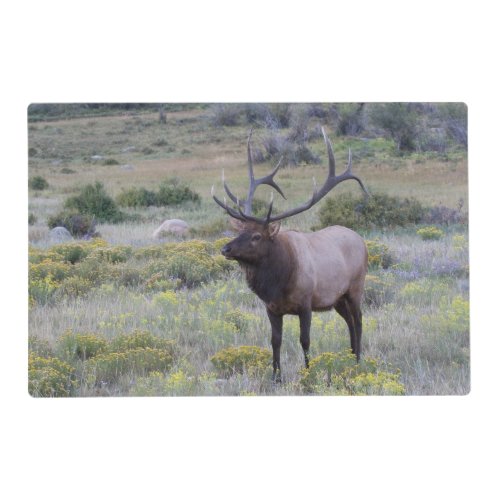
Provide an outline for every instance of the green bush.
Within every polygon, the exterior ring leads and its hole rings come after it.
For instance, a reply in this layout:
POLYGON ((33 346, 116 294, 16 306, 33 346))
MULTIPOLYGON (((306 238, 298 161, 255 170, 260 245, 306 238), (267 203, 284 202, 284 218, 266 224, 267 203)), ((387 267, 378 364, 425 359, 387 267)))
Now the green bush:
POLYGON ((355 355, 349 351, 337 352, 339 353, 326 352, 310 360, 309 369, 302 369, 300 382, 305 392, 342 395, 403 395, 405 391, 404 385, 399 380, 399 373, 384 371, 378 361, 372 358, 364 358, 357 364, 355 355))
POLYGON ((201 199, 198 194, 190 189, 187 185, 183 184, 173 177, 164 181, 160 184, 158 193, 156 194, 157 199, 156 206, 162 206, 177 205, 189 201, 199 203, 201 199))
POLYGON ((143 348, 147 348, 164 350, 173 355, 173 341, 156 336, 147 331, 140 330, 136 330, 130 334, 123 334, 119 335, 112 340, 110 344, 110 350, 114 352, 122 352, 133 349, 143 348))
POLYGON ((30 189, 35 190, 42 190, 46 189, 50 186, 49 185, 46 179, 41 176, 33 176, 35 177, 31 177, 28 181, 28 185, 30 189))
POLYGON ((28 223, 30 226, 35 224, 37 220, 37 218, 34 214, 30 213, 28 217, 28 223))
POLYGON ((108 158, 103 161, 103 165, 107 166, 118 165, 120 164, 116 159, 112 158, 108 158))
POLYGON ((220 351, 211 357, 211 361, 218 372, 219 376, 225 377, 229 377, 235 374, 241 374, 245 372, 254 375, 260 374, 270 365, 272 358, 270 350, 254 346, 242 346, 238 347, 230 347, 220 351))
POLYGON ((417 235, 421 237, 424 240, 439 240, 444 234, 444 232, 434 226, 427 226, 429 227, 424 227, 417 230, 417 235))
POLYGON ((357 230, 364 229, 383 228, 420 223, 425 214, 425 209, 417 199, 394 197, 384 194, 374 194, 368 197, 356 197, 349 193, 343 193, 338 196, 327 199, 319 211, 320 227, 325 227, 333 225, 341 225, 357 230))
POLYGON ((399 103, 379 103, 370 105, 370 118, 373 125, 382 129, 389 134, 395 142, 398 151, 414 151, 416 147, 418 116, 410 103, 399 103))
POLYGON ((133 187, 123 191, 117 196, 116 200, 119 205, 132 208, 152 206, 162 206, 177 205, 189 201, 199 203, 200 199, 199 195, 193 191, 186 185, 180 183, 176 178, 168 179, 161 183, 158 191, 156 192, 142 188, 133 187))
POLYGON ((365 240, 368 252, 368 267, 371 269, 377 269, 381 268, 386 269, 391 266, 394 262, 394 258, 390 251, 388 246, 382 243, 377 240, 365 240))
POLYGON ((155 206, 157 202, 157 198, 156 194, 152 191, 142 188, 133 187, 126 190, 124 190, 117 196, 116 201, 120 206, 135 208, 140 207, 155 206))
POLYGON ((48 227, 51 229, 55 227, 65 227, 74 237, 93 236, 96 234, 95 229, 95 220, 93 216, 88 214, 83 214, 76 212, 73 210, 63 210, 57 214, 48 218, 48 227))
POLYGON ((68 198, 64 204, 65 208, 75 211, 77 213, 92 216, 99 222, 108 222, 115 223, 124 221, 126 217, 118 208, 115 202, 106 192, 102 183, 97 181, 93 184, 89 184, 83 187, 78 195, 68 198))
POLYGON ((84 361, 104 352, 108 351, 108 341, 101 335, 89 333, 87 334, 76 334, 71 331, 68 331, 58 339, 57 346, 57 350, 62 359, 73 360, 79 359, 84 361))
POLYGON ((31 396, 38 397, 65 397, 70 396, 73 386, 73 378, 74 369, 68 364, 56 358, 45 358, 30 352, 28 366, 28 389, 31 396))

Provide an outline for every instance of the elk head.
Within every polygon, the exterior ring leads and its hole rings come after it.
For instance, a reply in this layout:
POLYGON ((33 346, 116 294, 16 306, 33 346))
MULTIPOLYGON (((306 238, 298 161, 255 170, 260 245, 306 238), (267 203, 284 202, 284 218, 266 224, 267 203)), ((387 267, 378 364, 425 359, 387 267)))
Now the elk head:
POLYGON ((222 254, 227 258, 249 263, 258 260, 264 256, 279 232, 281 220, 308 210, 320 200, 337 185, 346 180, 356 180, 367 195, 368 193, 361 180, 356 176, 352 174, 352 159, 351 150, 349 149, 347 168, 341 175, 335 175, 335 159, 332 145, 323 128, 322 133, 327 147, 329 166, 328 178, 319 190, 314 179, 314 192, 310 199, 302 205, 288 210, 276 215, 272 215, 273 203, 272 193, 266 218, 260 218, 252 215, 252 205, 255 192, 258 186, 265 184, 270 186, 286 199, 281 189, 273 179, 280 167, 282 158, 270 174, 260 178, 254 177, 251 143, 252 130, 249 135, 247 145, 249 184, 248 193, 245 200, 241 200, 231 192, 223 176, 223 183, 226 194, 235 205, 235 208, 231 207, 224 201, 217 198, 212 187, 212 196, 215 202, 223 208, 231 217, 231 222, 234 228, 241 234, 222 248, 222 254))

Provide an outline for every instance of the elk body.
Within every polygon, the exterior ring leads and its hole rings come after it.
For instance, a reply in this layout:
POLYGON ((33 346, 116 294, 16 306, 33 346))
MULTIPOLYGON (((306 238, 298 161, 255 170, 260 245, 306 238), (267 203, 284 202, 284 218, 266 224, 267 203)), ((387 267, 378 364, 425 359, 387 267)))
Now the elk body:
POLYGON ((272 200, 266 218, 258 218, 251 215, 251 205, 255 189, 262 184, 270 185, 284 197, 283 193, 274 180, 279 165, 267 176, 256 179, 253 173, 251 146, 251 133, 248 142, 248 159, 250 182, 248 195, 244 203, 235 197, 224 182, 226 192, 237 208, 232 208, 213 195, 214 200, 227 211, 239 235, 222 248, 221 252, 228 259, 236 260, 244 270, 248 286, 264 302, 271 325, 271 341, 273 352, 273 380, 281 381, 280 352, 282 337, 283 315, 298 315, 300 324, 300 342, 304 353, 305 367, 309 365, 310 328, 312 311, 325 311, 334 308, 346 322, 349 332, 352 351, 359 361, 361 353, 362 319, 361 304, 367 267, 367 250, 363 240, 356 232, 341 226, 334 226, 310 233, 294 231, 280 231, 280 221, 310 208, 342 181, 352 179, 357 181, 366 192, 362 181, 351 173, 351 153, 346 171, 339 176, 335 176, 335 162, 332 145, 323 131, 329 158, 329 175, 324 185, 316 191, 307 203, 278 215, 272 216, 272 200))

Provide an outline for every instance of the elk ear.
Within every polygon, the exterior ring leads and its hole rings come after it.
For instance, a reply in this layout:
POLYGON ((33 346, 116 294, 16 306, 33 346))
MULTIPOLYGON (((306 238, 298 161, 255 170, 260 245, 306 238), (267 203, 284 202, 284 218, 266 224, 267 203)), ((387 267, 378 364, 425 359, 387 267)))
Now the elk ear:
POLYGON ((280 229, 281 222, 280 221, 276 221, 278 222, 270 223, 268 227, 268 231, 270 239, 274 239, 277 235, 280 229))
POLYGON ((243 231, 245 227, 245 223, 244 222, 232 217, 230 217, 230 223, 231 225, 236 231, 241 232, 243 231))

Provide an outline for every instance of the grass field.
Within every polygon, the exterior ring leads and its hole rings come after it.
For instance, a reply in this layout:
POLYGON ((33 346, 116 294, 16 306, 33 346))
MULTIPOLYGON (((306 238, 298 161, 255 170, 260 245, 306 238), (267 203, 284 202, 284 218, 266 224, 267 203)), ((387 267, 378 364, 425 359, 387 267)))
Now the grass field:
MULTIPOLYGON (((443 234, 437 239, 423 240, 416 225, 368 230, 361 234, 390 256, 390 265, 382 266, 374 258, 369 271, 364 309, 363 355, 366 361, 356 369, 345 352, 350 342, 346 325, 335 312, 314 313, 311 334, 311 354, 317 358, 317 379, 312 386, 304 370, 296 317, 285 319, 282 352, 283 384, 272 385, 267 357, 270 350, 270 329, 263 304, 248 289, 239 269, 219 256, 219 247, 228 235, 227 217, 211 198, 211 185, 222 195, 221 170, 233 190, 243 196, 247 180, 246 163, 247 126, 215 127, 210 120, 210 108, 168 113, 166 126, 159 123, 157 114, 124 115, 29 123, 29 177, 42 176, 48 181, 48 189, 29 192, 29 212, 36 221, 29 226, 30 260, 30 390, 33 395, 78 396, 147 396, 346 394, 466 394, 470 389, 469 336, 468 224, 437 225, 443 234), (165 177, 178 177, 201 196, 201 202, 176 206, 123 209, 136 219, 118 224, 103 223, 97 225, 100 239, 52 245, 47 220, 63 208, 64 201, 86 184, 100 181, 112 197, 133 186, 154 190, 165 177), (192 229, 192 236, 182 240, 171 237, 159 242, 151 237, 154 230, 167 218, 185 219, 192 229), (259 347, 255 352, 238 351, 246 360, 243 368, 224 373, 212 358, 221 351, 224 362, 231 364, 229 347, 259 347), (324 383, 323 372, 332 368, 336 377, 334 384, 324 383), (326 358, 323 353, 336 353, 337 358, 326 358)), ((400 156, 389 139, 334 137, 332 129, 327 131, 333 140, 338 164, 345 164, 349 146, 353 152, 353 168, 371 192, 415 198, 425 205, 467 209, 467 152, 457 150, 445 155, 422 153, 400 156)), ((298 204, 310 197, 313 177, 320 183, 326 174, 326 150, 320 137, 310 142, 311 150, 321 158, 320 164, 284 168, 276 177, 288 200, 274 198, 277 212, 298 204)), ((317 224, 321 202, 311 210, 286 221, 283 228, 308 231, 317 224)), ((359 193, 357 183, 343 183, 329 197, 345 192, 359 193)), ((265 129, 254 130, 254 144, 257 149, 265 136, 265 129)), ((273 164, 266 162, 256 165, 256 175, 267 173, 273 164)), ((270 192, 264 187, 257 197, 267 200, 270 192)))

